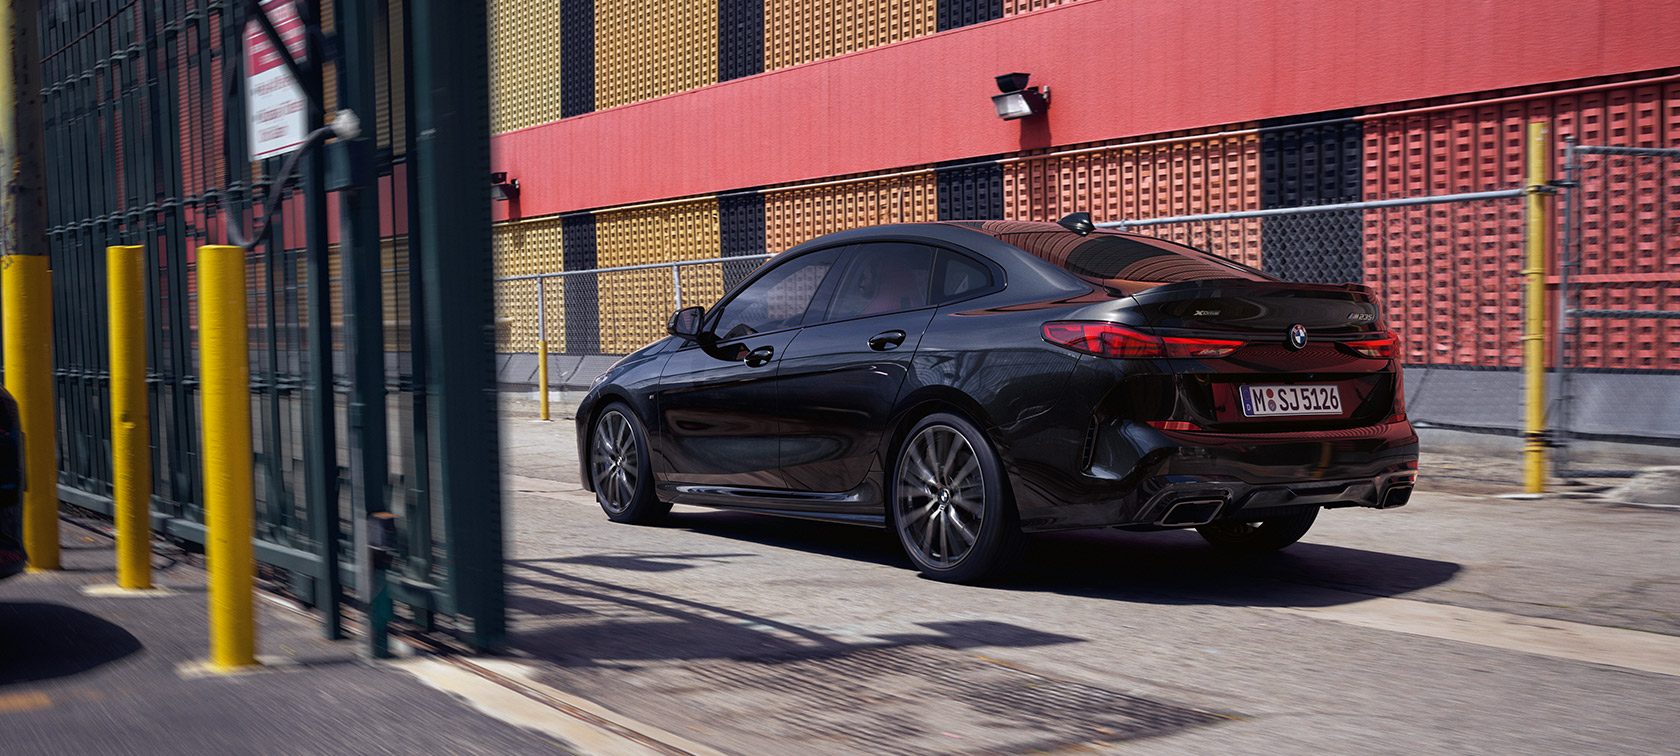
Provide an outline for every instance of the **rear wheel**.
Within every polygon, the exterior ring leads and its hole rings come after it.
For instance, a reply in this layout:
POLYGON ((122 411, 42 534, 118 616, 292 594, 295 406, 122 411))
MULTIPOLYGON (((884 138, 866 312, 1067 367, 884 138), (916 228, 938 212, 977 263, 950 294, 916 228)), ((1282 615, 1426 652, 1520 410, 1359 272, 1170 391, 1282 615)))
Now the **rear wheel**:
POLYGON ((599 504, 610 519, 616 522, 643 524, 656 522, 670 511, 671 504, 659 501, 654 493, 645 431, 631 409, 622 403, 612 403, 600 414, 590 435, 590 473, 599 504))
POLYGON ((1198 533, 1209 543, 1219 550, 1236 554, 1256 554, 1272 552, 1293 544, 1306 534, 1316 520, 1319 509, 1315 506, 1290 514, 1271 518, 1257 522, 1216 522, 1197 527, 1198 533))
POLYGON ((1018 554, 1021 536, 998 457, 977 427, 961 417, 942 413, 929 416, 915 425, 899 450, 890 487, 892 523, 906 552, 922 575, 946 582, 976 582, 1003 572, 1018 554))

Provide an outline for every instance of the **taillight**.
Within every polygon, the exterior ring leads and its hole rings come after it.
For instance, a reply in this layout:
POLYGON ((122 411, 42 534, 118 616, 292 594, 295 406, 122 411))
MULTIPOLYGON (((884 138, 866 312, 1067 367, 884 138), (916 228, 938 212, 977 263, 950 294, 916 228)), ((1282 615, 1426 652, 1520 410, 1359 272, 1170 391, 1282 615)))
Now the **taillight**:
POLYGON ((1358 356, 1377 359, 1389 359, 1395 357, 1398 353, 1398 337, 1391 331, 1384 331, 1379 335, 1373 338, 1356 341, 1342 342, 1341 345, 1358 356))
POLYGON ((1155 358, 1172 357, 1195 358, 1215 358, 1227 356, 1244 345, 1244 341, 1236 340, 1179 337, 1159 337, 1107 322, 1081 322, 1062 321, 1046 323, 1041 327, 1044 340, 1072 350, 1112 358, 1155 358))
POLYGON ((1158 430, 1177 431, 1199 431, 1203 430, 1199 425, 1185 421, 1145 421, 1148 425, 1158 430))

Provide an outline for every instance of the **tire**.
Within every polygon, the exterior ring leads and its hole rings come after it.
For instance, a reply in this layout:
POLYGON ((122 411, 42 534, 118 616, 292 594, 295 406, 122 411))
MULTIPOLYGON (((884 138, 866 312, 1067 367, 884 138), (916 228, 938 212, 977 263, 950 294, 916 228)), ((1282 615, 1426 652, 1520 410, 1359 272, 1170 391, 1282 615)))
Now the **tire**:
POLYGON ((626 404, 615 402, 606 407, 597 418, 589 434, 590 474, 598 503, 611 521, 634 524, 649 524, 657 522, 670 512, 672 504, 658 500, 654 492, 646 434, 641 422, 626 404))
POLYGON ((923 576, 944 582, 971 583, 998 576, 1007 570, 1019 554, 1022 538, 1016 514, 999 458, 980 430, 965 418, 941 412, 924 418, 911 429, 896 454, 888 489, 889 518, 907 555, 923 576))
POLYGON ((1294 544, 1306 534, 1316 520, 1319 507, 1310 507, 1291 514, 1283 515, 1258 522, 1216 522, 1196 527, 1197 531, 1206 541, 1217 549, 1231 554, 1250 555, 1273 552, 1294 544))

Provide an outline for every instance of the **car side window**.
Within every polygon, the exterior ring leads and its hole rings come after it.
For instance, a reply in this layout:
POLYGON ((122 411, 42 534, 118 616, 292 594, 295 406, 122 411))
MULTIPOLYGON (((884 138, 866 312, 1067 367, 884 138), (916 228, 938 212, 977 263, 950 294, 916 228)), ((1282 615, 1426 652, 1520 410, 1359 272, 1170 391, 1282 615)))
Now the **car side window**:
POLYGON ((828 249, 802 255, 777 266, 749 285, 726 304, 716 316, 712 332, 724 339, 740 338, 754 334, 792 327, 799 325, 814 295, 840 255, 840 249, 828 249))
POLYGON ((940 250, 936 272, 935 303, 943 303, 963 298, 968 295, 990 288, 993 284, 992 271, 984 264, 965 255, 947 250, 940 250))
POLYGON ((827 315, 828 321, 914 309, 928 305, 933 263, 933 248, 924 245, 896 242, 876 242, 856 245, 852 261, 839 281, 827 315))

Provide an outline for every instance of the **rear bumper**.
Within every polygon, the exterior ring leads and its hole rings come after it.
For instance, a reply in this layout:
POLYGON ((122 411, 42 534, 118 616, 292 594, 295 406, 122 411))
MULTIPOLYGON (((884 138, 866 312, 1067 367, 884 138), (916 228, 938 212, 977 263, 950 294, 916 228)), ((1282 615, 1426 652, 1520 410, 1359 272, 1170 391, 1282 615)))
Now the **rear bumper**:
POLYGON ((1081 473, 1077 492, 1060 503, 1021 511, 1022 528, 1037 531, 1110 526, 1183 527, 1215 520, 1258 520, 1280 508, 1309 506, 1385 508, 1406 504, 1417 470, 1417 433, 1404 421, 1344 430, 1295 433, 1243 434, 1161 431, 1139 423, 1118 420, 1099 429, 1090 467, 1081 473))

